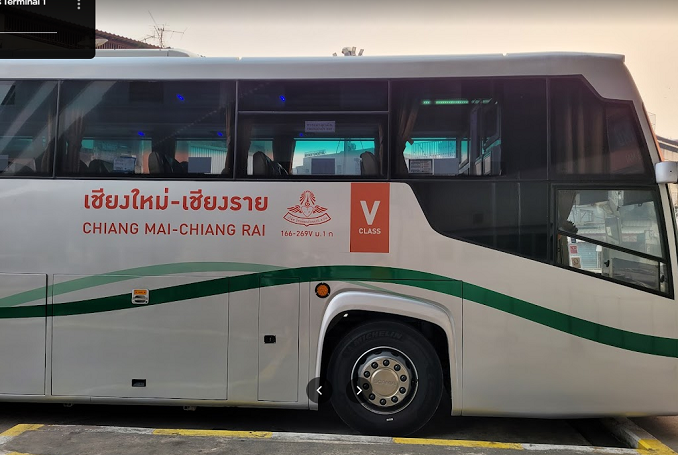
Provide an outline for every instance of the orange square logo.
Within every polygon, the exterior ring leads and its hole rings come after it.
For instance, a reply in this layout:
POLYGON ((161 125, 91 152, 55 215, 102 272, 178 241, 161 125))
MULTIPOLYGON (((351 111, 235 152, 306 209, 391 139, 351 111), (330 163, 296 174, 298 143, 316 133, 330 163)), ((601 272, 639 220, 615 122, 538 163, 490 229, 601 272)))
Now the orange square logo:
POLYGON ((389 253, 389 225, 390 185, 386 183, 351 183, 350 241, 350 252, 362 252, 389 253))

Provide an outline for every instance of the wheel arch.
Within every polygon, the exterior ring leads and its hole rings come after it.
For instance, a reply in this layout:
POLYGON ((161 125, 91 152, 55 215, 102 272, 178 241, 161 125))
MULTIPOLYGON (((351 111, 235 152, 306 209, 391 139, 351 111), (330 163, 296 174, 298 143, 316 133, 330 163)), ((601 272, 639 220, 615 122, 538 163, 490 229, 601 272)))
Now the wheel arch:
MULTIPOLYGON (((461 393, 461 344, 456 342, 455 333, 462 328, 456 325, 454 319, 445 307, 437 304, 408 297, 392 295, 368 291, 345 291, 334 296, 328 304, 323 315, 318 338, 318 347, 315 363, 315 377, 320 377, 331 353, 326 347, 328 336, 343 319, 345 314, 351 315, 360 314, 367 315, 363 322, 378 320, 394 320, 402 322, 422 322, 438 329, 445 338, 446 345, 444 349, 447 359, 441 357, 441 346, 434 343, 434 347, 438 353, 443 367, 449 375, 446 379, 450 394, 452 415, 460 415, 462 406, 461 393)), ((311 407, 317 410, 317 404, 311 407)))

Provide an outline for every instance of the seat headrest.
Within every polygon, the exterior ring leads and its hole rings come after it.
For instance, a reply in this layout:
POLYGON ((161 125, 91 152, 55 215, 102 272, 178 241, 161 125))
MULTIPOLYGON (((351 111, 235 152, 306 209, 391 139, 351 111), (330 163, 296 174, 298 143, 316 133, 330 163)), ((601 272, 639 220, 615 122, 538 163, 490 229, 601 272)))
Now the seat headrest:
POLYGON ((256 151, 252 157, 253 161, 253 176, 269 176, 282 175, 283 170, 281 166, 277 163, 271 160, 265 153, 261 151, 256 151))
POLYGON ((181 173, 180 166, 178 162, 173 158, 156 151, 152 151, 148 158, 149 174, 164 174, 181 173), (176 165, 173 163, 176 162, 176 165))
POLYGON ((103 174, 109 173, 109 170, 106 162, 102 160, 99 159, 95 159, 91 161, 90 162, 88 166, 88 172, 90 173, 103 174))
POLYGON ((379 165, 377 159, 374 154, 369 152, 365 152, 360 155, 361 161, 361 175, 366 175, 373 176, 379 174, 379 165))
POLYGON ((161 155, 157 152, 154 151, 149 154, 148 159, 148 166, 150 174, 160 174, 164 173, 164 161, 161 155))

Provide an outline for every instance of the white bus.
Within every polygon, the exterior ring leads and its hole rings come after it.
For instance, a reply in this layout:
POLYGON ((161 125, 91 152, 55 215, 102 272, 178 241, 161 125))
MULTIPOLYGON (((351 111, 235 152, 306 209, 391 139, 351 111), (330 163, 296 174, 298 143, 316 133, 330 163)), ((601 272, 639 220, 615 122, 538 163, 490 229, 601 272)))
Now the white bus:
POLYGON ((329 400, 345 423, 364 433, 403 435, 419 430, 442 405, 453 415, 528 416, 541 417, 678 414, 678 307, 675 300, 676 264, 675 228, 666 185, 657 183, 653 166, 661 160, 643 104, 620 55, 527 54, 447 57, 265 58, 115 57, 73 61, 5 61, 0 67, 0 364, 0 401, 317 408, 329 400))

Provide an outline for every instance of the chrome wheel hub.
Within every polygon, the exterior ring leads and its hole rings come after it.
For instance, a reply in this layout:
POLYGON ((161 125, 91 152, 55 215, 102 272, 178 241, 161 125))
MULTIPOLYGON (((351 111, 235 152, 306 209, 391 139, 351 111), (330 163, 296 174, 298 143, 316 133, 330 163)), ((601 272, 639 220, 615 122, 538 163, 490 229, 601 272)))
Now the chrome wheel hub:
POLYGON ((391 414, 399 411, 408 405, 416 393, 417 387, 417 374, 413 364, 405 354, 398 350, 388 347, 379 347, 366 352, 359 358, 354 367, 352 377, 355 385, 354 392, 359 402, 365 407, 373 412, 381 414, 391 414))

